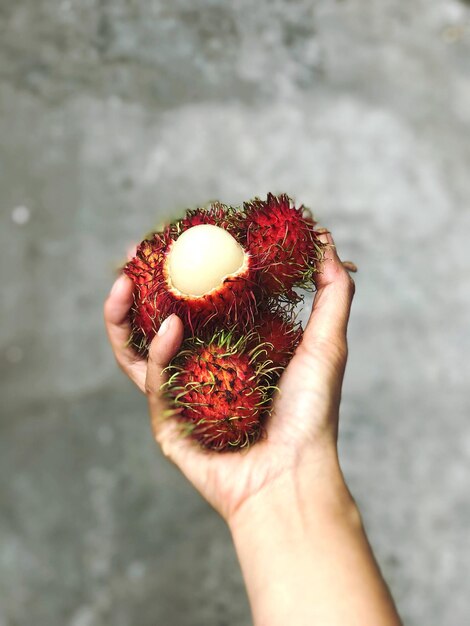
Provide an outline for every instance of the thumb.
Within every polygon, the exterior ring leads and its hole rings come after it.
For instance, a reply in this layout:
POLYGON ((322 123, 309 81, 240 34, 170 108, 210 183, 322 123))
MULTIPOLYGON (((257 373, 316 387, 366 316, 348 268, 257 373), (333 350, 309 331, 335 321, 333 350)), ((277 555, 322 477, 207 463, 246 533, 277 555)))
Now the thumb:
POLYGON ((154 436, 160 443, 161 439, 163 426, 165 422, 164 417, 167 407, 161 393, 161 386, 165 381, 164 370, 179 350, 183 337, 183 325, 181 320, 174 314, 168 317, 162 324, 157 334, 150 345, 145 386, 145 390, 148 400, 151 420, 151 424, 154 436))

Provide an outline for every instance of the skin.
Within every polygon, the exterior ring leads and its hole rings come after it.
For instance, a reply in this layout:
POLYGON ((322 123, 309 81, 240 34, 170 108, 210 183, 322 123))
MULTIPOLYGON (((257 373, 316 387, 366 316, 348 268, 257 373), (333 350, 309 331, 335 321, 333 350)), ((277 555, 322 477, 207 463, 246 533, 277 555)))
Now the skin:
POLYGON ((314 625, 329 626, 395 626, 401 624, 392 599, 369 546, 358 509, 347 487, 339 465, 337 443, 340 397, 347 356, 346 332, 355 285, 338 256, 331 235, 325 232, 320 237, 329 244, 316 285, 317 289, 311 314, 302 342, 280 380, 279 389, 267 427, 267 437, 245 452, 208 453, 178 434, 175 423, 164 416, 166 407, 159 390, 164 380, 163 370, 179 349, 183 333, 182 321, 174 315, 168 317, 151 345, 148 362, 137 356, 127 344, 130 332, 128 313, 133 301, 133 282, 123 275, 118 278, 105 304, 104 310, 107 332, 118 364, 147 397, 153 434, 164 455, 174 462, 193 485, 228 523, 239 558, 256 626, 314 625))

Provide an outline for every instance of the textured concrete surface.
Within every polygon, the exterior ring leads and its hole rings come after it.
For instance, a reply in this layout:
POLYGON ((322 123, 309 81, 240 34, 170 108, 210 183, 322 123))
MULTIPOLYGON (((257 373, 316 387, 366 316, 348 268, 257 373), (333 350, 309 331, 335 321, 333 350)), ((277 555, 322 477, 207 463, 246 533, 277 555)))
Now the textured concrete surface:
POLYGON ((360 266, 350 337, 351 353, 343 401, 341 451, 345 472, 364 513, 371 540, 406 623, 412 626, 462 626, 469 623, 470 477, 469 315, 470 287, 468 236, 470 229, 470 6, 456 0, 317 0, 239 0, 232 2, 197 0, 0 0, 0 322, 1 413, 0 430, 0 626, 186 626, 245 626, 250 623, 248 606, 229 536, 222 523, 153 447, 143 400, 117 370, 104 337, 100 307, 126 246, 166 215, 214 197, 231 203, 268 191, 286 191, 314 209, 320 220, 334 231, 341 252, 360 266))

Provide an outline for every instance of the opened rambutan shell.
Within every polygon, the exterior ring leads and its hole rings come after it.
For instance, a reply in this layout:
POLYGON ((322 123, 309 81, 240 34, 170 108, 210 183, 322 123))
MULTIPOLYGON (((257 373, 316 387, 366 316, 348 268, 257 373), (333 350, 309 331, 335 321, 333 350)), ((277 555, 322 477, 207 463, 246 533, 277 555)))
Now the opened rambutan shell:
POLYGON ((186 433, 205 448, 221 451, 246 447, 257 441, 262 434, 262 419, 270 402, 273 388, 269 383, 269 370, 258 364, 256 348, 250 348, 248 337, 235 339, 233 332, 219 331, 209 339, 205 340, 194 337, 186 340, 181 350, 167 369, 168 379, 164 386, 168 400, 176 418, 183 426, 186 433))
POLYGON ((323 256, 324 244, 318 238, 313 219, 304 215, 305 211, 304 207, 296 208, 289 197, 284 194, 277 196, 269 193, 266 200, 255 199, 244 204, 244 212, 238 227, 246 230, 246 249, 252 254, 255 264, 261 271, 263 287, 268 294, 275 296, 286 296, 291 300, 298 299, 292 288, 299 287, 306 289, 313 287, 313 277, 323 256))
POLYGON ((237 210, 233 207, 217 202, 211 202, 209 206, 186 210, 185 217, 173 223, 170 227, 172 232, 177 236, 183 232, 194 226, 206 224, 214 225, 224 229, 230 233, 241 243, 240 238, 241 233, 238 220, 236 218, 237 214, 237 210))
POLYGON ((166 231, 154 234, 152 238, 144 241, 138 246, 135 257, 125 266, 124 271, 135 283, 134 304, 131 312, 132 336, 132 343, 139 353, 146 354, 150 343, 164 319, 172 314, 178 315, 182 320, 185 327, 186 336, 193 336, 206 327, 214 329, 218 326, 238 325, 242 329, 250 328, 253 324, 257 311, 260 291, 257 272, 250 254, 245 252, 243 264, 236 273, 226 277, 221 284, 201 296, 193 296, 182 293, 172 285, 167 262, 172 247, 178 236, 170 226, 166 231))

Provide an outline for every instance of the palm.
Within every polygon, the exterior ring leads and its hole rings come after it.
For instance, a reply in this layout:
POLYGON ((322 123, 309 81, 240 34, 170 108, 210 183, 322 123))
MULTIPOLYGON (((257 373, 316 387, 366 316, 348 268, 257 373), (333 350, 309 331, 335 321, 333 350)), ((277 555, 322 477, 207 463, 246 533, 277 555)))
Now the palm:
POLYGON ((133 282, 123 275, 116 282, 105 304, 105 318, 108 335, 119 365, 141 390, 147 393, 154 433, 165 454, 172 459, 207 500, 226 518, 247 500, 284 476, 298 463, 312 458, 321 448, 321 441, 336 439, 339 401, 346 356, 346 329, 353 292, 353 283, 339 260, 333 247, 329 247, 317 282, 317 291, 311 316, 304 333, 302 342, 282 376, 271 414, 266 425, 266 437, 246 451, 221 453, 204 452, 195 446, 194 442, 175 436, 176 421, 161 419, 165 409, 159 390, 163 380, 163 370, 179 348, 183 334, 182 322, 175 315, 168 318, 169 330, 154 339, 151 345, 148 362, 138 357, 127 344, 130 331, 128 313, 133 301, 133 282))
POLYGON ((226 520, 246 501, 291 471, 304 453, 308 451, 314 441, 323 436, 335 436, 336 431, 338 398, 329 392, 325 394, 324 389, 331 389, 327 379, 329 374, 322 359, 320 350, 311 350, 302 344, 281 378, 277 394, 266 427, 266 437, 249 449, 235 452, 217 453, 206 453, 172 435, 172 428, 162 431, 159 438, 165 449, 165 443, 171 443, 167 447, 167 453, 178 465, 186 476, 211 504, 226 520))

